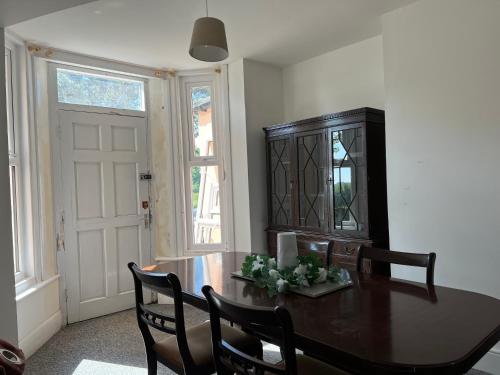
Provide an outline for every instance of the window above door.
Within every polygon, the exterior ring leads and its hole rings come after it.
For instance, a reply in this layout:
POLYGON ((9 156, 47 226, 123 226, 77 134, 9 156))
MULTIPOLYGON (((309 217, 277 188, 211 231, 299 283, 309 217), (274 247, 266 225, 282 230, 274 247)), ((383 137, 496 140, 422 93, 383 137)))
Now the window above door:
POLYGON ((145 112, 145 94, 144 81, 90 73, 62 68, 57 68, 57 99, 59 103, 127 110, 138 111, 145 112))

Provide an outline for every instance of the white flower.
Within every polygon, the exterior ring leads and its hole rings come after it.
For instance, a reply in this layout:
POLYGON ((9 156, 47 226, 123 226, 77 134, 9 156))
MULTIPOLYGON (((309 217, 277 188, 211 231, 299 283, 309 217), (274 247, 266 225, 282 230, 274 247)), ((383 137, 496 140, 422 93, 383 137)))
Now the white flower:
POLYGON ((253 261, 252 266, 252 272, 259 270, 261 270, 264 266, 263 261, 258 259, 260 257, 257 257, 257 260, 253 261))
POLYGON ((286 291, 286 290, 288 283, 286 280, 279 278, 276 283, 278 293, 282 293, 282 292, 286 291))
POLYGON ((272 269, 270 270, 269 271, 269 276, 273 279, 277 280, 281 276, 279 272, 277 270, 273 269, 272 269))
POLYGON ((301 279, 300 281, 300 285, 306 287, 310 287, 310 285, 306 277, 303 277, 302 281, 301 279))
POLYGON ((304 275, 307 273, 307 265, 300 264, 295 268, 294 273, 294 274, 299 276, 304 275))
POLYGON ((327 273, 326 269, 325 269, 321 267, 321 268, 318 269, 319 273, 318 277, 314 280, 316 284, 317 283, 322 283, 326 281, 327 277, 327 273))
POLYGON ((268 268, 272 269, 275 268, 276 268, 276 259, 274 258, 269 258, 268 263, 268 268))

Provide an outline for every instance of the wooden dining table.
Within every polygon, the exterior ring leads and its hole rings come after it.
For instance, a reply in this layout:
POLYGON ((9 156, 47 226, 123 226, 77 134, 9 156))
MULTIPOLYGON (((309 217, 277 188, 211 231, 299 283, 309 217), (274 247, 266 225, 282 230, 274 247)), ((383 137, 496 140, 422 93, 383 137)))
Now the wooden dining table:
POLYGON ((311 298, 291 293, 270 296, 265 289, 258 288, 251 282, 232 277, 231 272, 239 270, 247 253, 227 252, 169 261, 145 268, 154 272, 175 273, 182 283, 184 302, 206 311, 209 307, 201 291, 202 285, 211 285, 217 293, 232 301, 252 306, 286 306, 292 317, 297 347, 306 353, 355 374, 464 374, 500 340, 500 300, 477 293, 450 288, 405 281, 385 276, 359 273, 350 270, 353 286, 316 298, 311 298))

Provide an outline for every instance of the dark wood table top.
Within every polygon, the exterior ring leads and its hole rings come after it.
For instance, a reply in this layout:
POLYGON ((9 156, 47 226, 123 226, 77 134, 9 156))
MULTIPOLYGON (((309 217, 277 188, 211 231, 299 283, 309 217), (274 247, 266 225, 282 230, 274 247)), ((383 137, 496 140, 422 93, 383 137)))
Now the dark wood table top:
POLYGON ((167 262, 145 268, 158 272, 175 272, 180 279, 184 292, 185 302, 206 310, 207 306, 201 289, 204 284, 211 285, 216 292, 233 301, 254 306, 286 306, 293 319, 297 347, 312 355, 335 364, 354 373, 400 373, 409 372, 427 374, 456 374, 466 372, 490 349, 500 340, 500 300, 476 293, 444 287, 429 287, 425 284, 409 282, 382 276, 351 273, 354 286, 314 299, 293 294, 279 295, 270 298, 265 290, 255 287, 252 283, 231 277, 231 272, 239 270, 246 253, 230 253, 214 254, 167 262))

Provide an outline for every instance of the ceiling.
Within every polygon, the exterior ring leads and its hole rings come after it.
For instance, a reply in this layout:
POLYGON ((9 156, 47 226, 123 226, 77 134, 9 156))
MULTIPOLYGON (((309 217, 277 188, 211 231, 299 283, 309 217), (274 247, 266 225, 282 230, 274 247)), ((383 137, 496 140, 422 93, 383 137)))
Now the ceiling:
POLYGON ((0 0, 0 26, 3 27, 15 24, 27 20, 81 4, 92 2, 94 0, 0 0))
MULTIPOLYGON (((203 0, 100 0, 40 17, 11 26, 9 30, 26 40, 55 48, 157 68, 191 69, 203 67, 207 65, 191 58, 187 52, 194 20, 204 15, 205 5, 203 0)), ((280 66, 286 66, 381 33, 381 15, 387 12, 416 1, 414 0, 209 0, 209 15, 220 18, 225 22, 231 61, 244 57, 280 66)))

